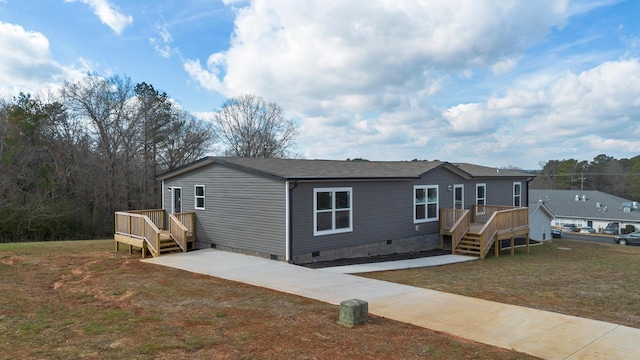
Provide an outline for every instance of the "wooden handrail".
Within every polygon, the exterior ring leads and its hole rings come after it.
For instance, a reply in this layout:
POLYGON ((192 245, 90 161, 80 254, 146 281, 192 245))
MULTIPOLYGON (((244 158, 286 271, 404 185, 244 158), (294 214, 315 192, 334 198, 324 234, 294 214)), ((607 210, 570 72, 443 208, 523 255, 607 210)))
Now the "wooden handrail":
POLYGON ((194 236, 195 234, 195 212, 183 212, 181 213, 177 213, 173 214, 187 229, 188 235, 190 236, 194 236))
POLYGON ((483 259, 488 252, 493 242, 498 230, 497 229, 496 222, 497 212, 493 212, 493 213, 486 223, 483 226, 480 231, 480 258, 483 259))
POLYGON ((162 209, 147 209, 143 210, 138 210, 126 211, 129 213, 147 216, 156 226, 159 229, 165 229, 165 211, 162 209))
POLYGON ((161 231, 147 215, 143 215, 132 212, 115 212, 115 233, 145 240, 149 247, 154 257, 158 256, 160 244, 160 235, 161 231))
POLYGON ((464 210, 462 215, 451 228, 450 230, 452 242, 452 254, 470 227, 470 214, 469 210, 464 210))
POLYGON ((522 208, 492 206, 493 209, 489 209, 492 213, 490 217, 480 230, 481 238, 481 259, 485 259, 484 258, 497 238, 500 232, 507 230, 511 231, 518 228, 528 227, 528 208, 522 208), (502 210, 497 209, 502 208, 502 210))
MULTIPOLYGON (((509 210, 513 210, 518 208, 508 206, 492 205, 472 205, 473 212, 473 216, 472 223, 484 223, 488 222, 491 217, 494 213, 498 211, 509 210)), ((527 209, 526 207, 522 209, 527 209)))
POLYGON ((440 209, 440 229, 449 232, 453 227, 464 215, 469 210, 459 209, 440 209))
POLYGON ((172 237, 180 247, 184 253, 187 251, 187 234, 188 230, 186 226, 181 222, 175 214, 169 214, 169 231, 172 237))

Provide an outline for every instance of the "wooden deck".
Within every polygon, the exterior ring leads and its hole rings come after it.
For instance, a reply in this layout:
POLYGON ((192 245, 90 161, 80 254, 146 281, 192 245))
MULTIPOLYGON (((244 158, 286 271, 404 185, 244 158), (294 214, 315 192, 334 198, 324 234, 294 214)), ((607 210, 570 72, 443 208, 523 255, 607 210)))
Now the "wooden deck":
POLYGON ((452 253, 478 256, 483 260, 493 246, 496 256, 499 256, 500 251, 510 248, 513 256, 515 245, 515 238, 522 237, 526 238, 526 249, 529 253, 529 236, 528 209, 523 207, 514 207, 483 205, 474 205, 471 210, 451 209, 440 209, 440 234, 441 248, 444 248, 444 237, 450 237, 452 253), (505 248, 501 247, 503 240, 510 240, 510 247, 505 248))
POLYGON ((180 251, 185 252, 192 247, 195 240, 195 213, 191 212, 172 214, 167 215, 163 209, 145 210, 121 212, 115 212, 115 231, 114 238, 117 252, 121 243, 129 246, 130 254, 134 247, 141 248, 143 258, 150 254, 155 257, 165 253, 180 251))

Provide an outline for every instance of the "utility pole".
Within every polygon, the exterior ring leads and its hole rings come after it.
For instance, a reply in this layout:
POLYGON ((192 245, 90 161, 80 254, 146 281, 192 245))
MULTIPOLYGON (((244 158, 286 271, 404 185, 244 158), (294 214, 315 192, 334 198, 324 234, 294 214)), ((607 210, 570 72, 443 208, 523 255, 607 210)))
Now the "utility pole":
MULTIPOLYGON (((586 179, 583 172, 582 171, 580 177, 576 179, 572 179, 571 182, 581 181, 580 182, 581 186, 580 187, 580 191, 583 191, 584 189, 584 182, 586 179)), ((573 178, 573 175, 572 176, 573 178)))
POLYGON ((585 190, 584 189, 584 182, 585 180, 584 173, 581 173, 581 175, 579 179, 581 183, 581 191, 585 190))

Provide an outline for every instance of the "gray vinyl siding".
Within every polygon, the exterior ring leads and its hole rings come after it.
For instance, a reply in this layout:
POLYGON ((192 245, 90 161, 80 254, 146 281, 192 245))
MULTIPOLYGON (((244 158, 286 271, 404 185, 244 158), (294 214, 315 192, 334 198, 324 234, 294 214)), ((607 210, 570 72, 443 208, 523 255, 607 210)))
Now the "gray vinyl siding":
POLYGON ((390 182, 332 182, 302 183, 292 192, 293 210, 293 234, 292 239, 293 255, 370 243, 378 241, 394 239, 401 235, 401 228, 412 228, 412 209, 410 205, 405 209, 402 205, 411 200, 411 182, 390 182), (314 188, 334 188, 337 187, 352 187, 352 212, 353 217, 352 232, 314 236, 314 217, 313 204, 314 188))
POLYGON ((292 194, 293 231, 292 238, 293 256, 313 252, 423 235, 439 233, 439 221, 415 223, 413 210, 414 202, 414 185, 438 185, 439 208, 453 208, 453 193, 448 187, 457 184, 464 184, 464 207, 469 210, 476 202, 476 183, 485 183, 487 187, 487 204, 511 206, 513 200, 512 185, 514 181, 522 181, 522 204, 527 204, 527 179, 503 179, 467 180, 444 168, 440 168, 429 172, 419 179, 399 181, 342 181, 320 182, 301 182, 292 194), (338 188, 341 187, 352 187, 352 200, 353 222, 351 232, 314 236, 314 222, 313 195, 314 188, 338 188))
POLYGON ((293 256, 311 252, 360 245, 382 241, 399 239, 422 235, 439 233, 439 221, 414 223, 413 200, 414 185, 439 185, 439 208, 452 206, 453 198, 447 187, 456 176, 447 170, 440 169, 429 173, 429 178, 413 180, 389 181, 354 181, 308 182, 301 183, 292 193, 293 211, 293 256), (313 188, 335 188, 338 187, 352 187, 353 231, 344 233, 314 236, 313 188))
MULTIPOLYGON (((487 198, 487 205, 494 205, 513 206, 513 182, 521 182, 521 206, 526 207, 528 203, 528 194, 527 185, 528 187, 527 179, 492 179, 485 181, 477 181, 478 183, 483 182, 487 184, 486 194, 487 198)), ((475 184, 474 186, 474 192, 475 190, 475 184)), ((473 193, 475 199, 475 192, 474 194, 473 193)))
POLYGON ((196 215, 196 241, 280 256, 284 256, 286 249, 286 189, 284 181, 257 175, 216 164, 213 164, 166 180, 164 186, 164 209, 171 211, 171 193, 165 191, 170 186, 182 186, 182 211, 194 211, 196 215), (194 198, 195 185, 205 185, 205 210, 194 210, 194 198))
MULTIPOLYGON (((428 172, 418 179, 408 180, 364 181, 351 180, 337 181, 300 181, 291 194, 292 210, 292 256, 328 250, 439 233, 439 221, 414 223, 414 185, 438 185, 439 208, 453 208, 453 191, 449 191, 449 187, 461 183, 464 187, 464 207, 469 210, 476 202, 476 184, 485 183, 487 205, 513 205, 513 181, 522 182, 522 204, 528 204, 528 187, 527 178, 476 178, 468 180, 442 166, 428 172), (334 188, 347 187, 352 188, 352 200, 353 230, 349 232, 314 236, 313 188, 334 188)), ((194 211, 196 215, 196 238, 199 243, 205 243, 284 257, 286 253, 287 222, 286 199, 287 192, 285 181, 214 163, 164 180, 163 193, 163 208, 170 212, 172 205, 172 194, 166 189, 176 186, 182 187, 182 211, 194 211), (205 210, 195 210, 195 185, 205 185, 205 210)))

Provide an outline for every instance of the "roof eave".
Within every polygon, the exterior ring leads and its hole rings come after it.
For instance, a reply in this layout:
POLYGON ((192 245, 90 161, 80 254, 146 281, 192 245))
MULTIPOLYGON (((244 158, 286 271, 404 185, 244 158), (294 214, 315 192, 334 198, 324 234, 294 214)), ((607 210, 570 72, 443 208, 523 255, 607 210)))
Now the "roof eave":
POLYGON ((251 167, 240 165, 234 162, 225 160, 220 158, 215 158, 214 162, 236 169, 268 177, 273 178, 280 180, 287 180, 287 177, 285 175, 274 173, 251 167))
POLYGON ((164 173, 160 174, 155 177, 156 180, 164 180, 183 174, 215 162, 212 157, 204 157, 196 161, 177 168, 164 173))
POLYGON ((469 180, 473 178, 473 175, 467 172, 456 166, 452 163, 448 162, 443 162, 443 163, 439 165, 430 171, 443 167, 458 175, 466 180, 469 180))
POLYGON ((308 176, 310 177, 302 176, 290 176, 285 178, 286 180, 295 181, 295 180, 300 181, 383 181, 406 180, 413 180, 421 178, 414 176, 390 177, 379 177, 381 176, 373 177, 316 177, 308 176))

